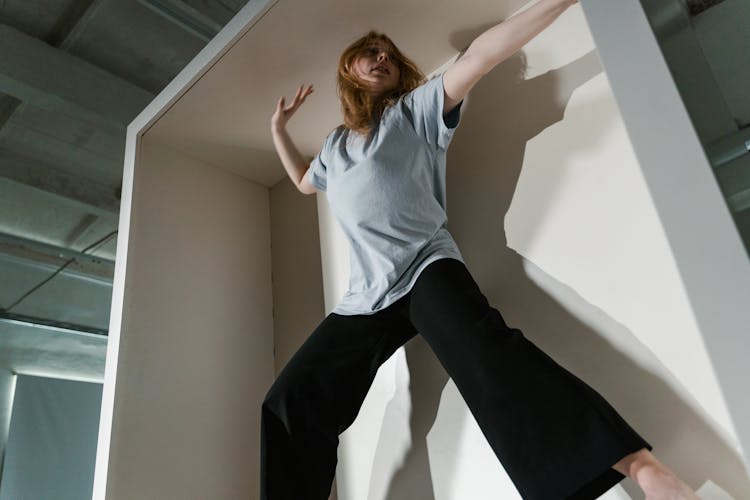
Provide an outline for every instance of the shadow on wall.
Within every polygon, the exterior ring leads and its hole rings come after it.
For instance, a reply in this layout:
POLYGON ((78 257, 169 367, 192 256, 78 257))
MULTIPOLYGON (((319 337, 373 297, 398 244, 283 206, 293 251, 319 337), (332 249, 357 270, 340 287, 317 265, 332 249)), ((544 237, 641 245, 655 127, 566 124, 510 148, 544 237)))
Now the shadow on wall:
MULTIPOLYGON (((476 105, 466 107, 448 156, 448 197, 450 229, 473 276, 492 305, 501 311, 510 326, 519 327, 531 341, 604 396, 653 447, 655 455, 673 468, 695 489, 710 479, 737 499, 749 498, 750 485, 737 451, 716 432, 710 419, 700 414, 666 383, 670 375, 632 333, 563 284, 539 270, 534 271, 566 306, 562 305, 527 276, 525 259, 507 247, 503 226, 503 215, 508 211, 522 167, 526 142, 560 120, 574 90, 602 72, 595 52, 590 52, 572 63, 525 81, 525 58, 521 52, 493 70, 472 91, 470 98, 476 105), (617 338, 620 345, 626 345, 632 359, 615 348, 606 338, 617 338), (571 314, 570 309, 597 326, 593 329, 571 314)), ((441 489, 451 483, 443 471, 430 471, 426 437, 434 422, 448 376, 422 338, 418 336, 406 345, 412 400, 410 423, 412 445, 395 473, 388 450, 388 431, 382 431, 373 466, 370 500, 400 500, 435 497, 431 475, 441 477, 441 489)), ((561 155, 583 150, 598 138, 582 135, 577 143, 565 145, 561 155)), ((628 479, 621 483, 631 498, 644 498, 636 484, 628 479)), ((603 121, 589 130, 605 130, 611 117, 598 116, 595 109, 589 119, 603 121)), ((442 443, 442 448, 457 449, 461 433, 458 424, 452 433, 457 443, 442 443)), ((541 220, 547 207, 541 206, 528 222, 533 225, 541 220)), ((390 404, 385 415, 399 409, 390 404)))

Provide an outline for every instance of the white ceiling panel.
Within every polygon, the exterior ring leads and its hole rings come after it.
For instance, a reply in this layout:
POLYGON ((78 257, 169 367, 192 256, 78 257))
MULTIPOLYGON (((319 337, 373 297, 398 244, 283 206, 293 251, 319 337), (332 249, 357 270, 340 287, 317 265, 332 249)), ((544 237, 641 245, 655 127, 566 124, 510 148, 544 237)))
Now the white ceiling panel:
POLYGON ((453 57, 484 29, 508 16, 526 2, 520 1, 474 0, 463 2, 444 0, 385 0, 380 2, 323 0, 312 2, 301 0, 281 0, 253 27, 147 132, 147 136, 178 149, 190 148, 190 154, 213 164, 222 164, 250 179, 271 186, 286 175, 275 156, 270 129, 270 119, 279 96, 284 95, 290 100, 301 83, 313 83, 316 89, 289 124, 289 131, 302 153, 311 156, 317 152, 328 132, 341 122, 339 102, 335 90, 335 78, 339 56, 346 46, 370 29, 383 31, 428 74, 453 57))

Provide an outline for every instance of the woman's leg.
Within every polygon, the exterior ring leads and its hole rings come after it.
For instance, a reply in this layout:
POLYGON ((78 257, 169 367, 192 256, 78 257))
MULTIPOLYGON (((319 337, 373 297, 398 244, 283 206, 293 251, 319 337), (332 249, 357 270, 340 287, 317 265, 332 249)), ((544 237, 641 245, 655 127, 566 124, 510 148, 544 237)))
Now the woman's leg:
POLYGON ((463 263, 454 259, 440 259, 423 270, 410 294, 409 314, 412 322, 431 347, 454 381, 489 443, 524 498, 544 500, 571 498, 594 499, 625 477, 611 466, 627 455, 651 446, 632 429, 598 393, 558 364, 523 336, 520 330, 508 327, 499 312, 488 303, 463 263))
POLYGON ((261 429, 261 500, 326 500, 330 492, 337 462, 338 435, 351 425, 357 414, 380 365, 390 357, 396 349, 417 333, 404 313, 399 311, 405 301, 398 301, 389 307, 372 315, 346 316, 330 313, 312 333, 279 374, 266 396, 262 406, 261 429))

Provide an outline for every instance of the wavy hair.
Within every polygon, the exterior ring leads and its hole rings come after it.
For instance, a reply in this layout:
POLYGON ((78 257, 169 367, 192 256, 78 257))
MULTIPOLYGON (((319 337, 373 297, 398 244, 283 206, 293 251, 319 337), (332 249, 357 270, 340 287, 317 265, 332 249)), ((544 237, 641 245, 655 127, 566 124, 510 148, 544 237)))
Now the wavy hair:
POLYGON ((412 60, 405 56, 398 48, 389 37, 382 33, 371 30, 346 48, 340 57, 337 79, 337 90, 341 103, 344 119, 344 127, 368 136, 379 121, 386 108, 395 104, 401 96, 409 92, 425 82, 425 76, 412 60), (365 51, 370 44, 377 41, 383 42, 389 49, 392 55, 392 62, 400 69, 400 78, 396 88, 377 99, 372 98, 363 84, 350 70, 353 62, 356 57, 365 51))

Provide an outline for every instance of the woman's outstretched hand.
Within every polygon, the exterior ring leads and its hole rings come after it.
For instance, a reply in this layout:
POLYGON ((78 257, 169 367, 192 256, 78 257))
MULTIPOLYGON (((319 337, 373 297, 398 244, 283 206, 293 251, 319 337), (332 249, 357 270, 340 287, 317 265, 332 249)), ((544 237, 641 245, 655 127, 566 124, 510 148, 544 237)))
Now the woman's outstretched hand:
POLYGON ((275 111, 271 119, 272 130, 278 130, 283 129, 290 118, 304 101, 306 97, 313 92, 313 85, 308 85, 306 89, 303 84, 299 88, 293 101, 289 106, 284 107, 285 99, 283 95, 279 100, 275 111))

